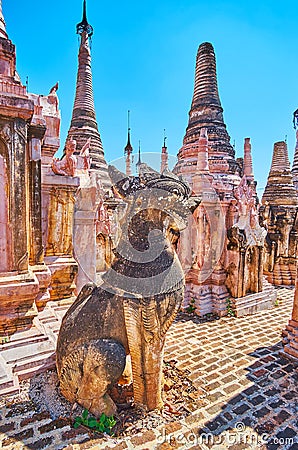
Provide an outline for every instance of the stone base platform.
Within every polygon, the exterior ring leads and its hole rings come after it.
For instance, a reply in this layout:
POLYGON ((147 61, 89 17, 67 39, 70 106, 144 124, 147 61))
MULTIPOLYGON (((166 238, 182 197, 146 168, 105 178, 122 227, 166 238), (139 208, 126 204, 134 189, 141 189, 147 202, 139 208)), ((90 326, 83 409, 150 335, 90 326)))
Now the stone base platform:
MULTIPOLYGON (((128 428, 125 437, 102 437, 83 427, 73 428, 73 418, 66 417, 52 418, 46 408, 37 411, 35 405, 26 398, 24 393, 0 400, 0 448, 7 450, 53 450, 133 450, 169 450, 173 449, 214 450, 297 450, 298 442, 297 401, 298 397, 297 382, 298 365, 280 356, 281 345, 281 333, 288 323, 293 307, 293 289, 277 288, 279 301, 276 307, 242 318, 226 317, 216 320, 201 321, 194 315, 179 314, 167 334, 165 348, 165 361, 176 361, 177 368, 189 371, 189 377, 200 391, 196 410, 181 420, 172 415, 172 421, 158 426, 151 422, 151 429, 141 428, 137 434, 128 428)), ((41 321, 44 328, 54 323, 44 316, 41 321)), ((55 310, 57 317, 64 312, 55 310)))
POLYGON ((200 317, 203 317, 209 314, 215 314, 221 317, 227 315, 227 300, 229 297, 229 293, 225 285, 225 281, 226 275, 224 271, 220 269, 219 270, 215 269, 211 275, 204 276, 204 272, 202 272, 197 269, 192 269, 187 273, 185 292, 185 296, 182 308, 184 311, 188 311, 190 306, 191 309, 195 309, 194 313, 200 317), (205 280, 199 284, 199 280, 205 280))
POLYGON ((67 310, 74 301, 75 297, 53 302, 48 302, 47 307, 33 319, 33 326, 29 329, 17 332, 10 336, 6 335, 0 335, 0 396, 19 392, 19 384, 21 381, 55 366, 55 351, 57 338, 62 318, 67 310))
POLYGON ((232 307, 235 312, 236 317, 242 317, 247 315, 254 314, 261 311, 272 308, 275 304, 277 299, 277 293, 275 288, 269 283, 264 279, 263 284, 263 291, 258 293, 250 294, 240 298, 232 299, 231 302, 232 307))

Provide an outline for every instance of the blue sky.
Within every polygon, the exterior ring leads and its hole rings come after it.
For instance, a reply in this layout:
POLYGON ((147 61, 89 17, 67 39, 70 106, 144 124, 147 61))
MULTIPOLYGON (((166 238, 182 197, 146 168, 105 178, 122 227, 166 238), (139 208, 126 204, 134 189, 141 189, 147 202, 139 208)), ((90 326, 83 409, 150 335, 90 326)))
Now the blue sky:
MULTIPOLYGON (((273 143, 287 137, 291 160, 295 143, 295 134, 292 124, 292 113, 298 106, 298 36, 297 32, 298 14, 297 3, 291 0, 275 1, 165 0, 114 2, 87 0, 88 19, 94 28, 92 47, 94 92, 97 117, 107 160, 111 161, 122 156, 127 134, 127 109, 131 110, 132 143, 136 151, 140 139, 143 152, 158 152, 162 144, 164 127, 168 138, 169 153, 175 155, 181 146, 186 127, 193 90, 195 58, 198 45, 205 41, 213 42, 216 52, 219 90, 228 131, 236 147, 237 156, 242 156, 244 137, 251 137, 255 175, 260 188, 265 186, 272 155, 273 143)), ((70 121, 73 102, 77 67, 78 38, 74 26, 81 20, 82 0, 52 0, 48 3, 37 0, 2 0, 8 33, 17 48, 17 68, 23 82, 29 77, 29 92, 44 94, 58 81, 60 106, 62 114, 62 144, 65 138, 70 121)))

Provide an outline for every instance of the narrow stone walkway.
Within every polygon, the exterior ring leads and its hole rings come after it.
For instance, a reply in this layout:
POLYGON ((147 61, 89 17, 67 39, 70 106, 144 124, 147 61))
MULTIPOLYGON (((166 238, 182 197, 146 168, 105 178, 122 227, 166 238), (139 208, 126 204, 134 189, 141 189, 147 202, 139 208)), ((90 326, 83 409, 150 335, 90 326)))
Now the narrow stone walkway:
POLYGON ((216 450, 269 449, 298 450, 298 366, 281 355, 281 333, 290 318, 294 291, 288 288, 279 288, 278 293, 278 302, 274 308, 250 316, 239 318, 228 317, 202 323, 194 316, 180 314, 168 333, 164 360, 176 360, 178 368, 188 369, 194 384, 204 392, 204 401, 202 406, 181 422, 177 421, 137 435, 120 439, 108 438, 97 439, 94 435, 90 435, 83 429, 73 430, 65 418, 52 420, 47 412, 36 412, 32 403, 27 401, 5 406, 0 413, 0 447, 6 450, 53 449, 81 450, 94 449, 154 449, 158 450, 179 449, 212 449, 216 450))

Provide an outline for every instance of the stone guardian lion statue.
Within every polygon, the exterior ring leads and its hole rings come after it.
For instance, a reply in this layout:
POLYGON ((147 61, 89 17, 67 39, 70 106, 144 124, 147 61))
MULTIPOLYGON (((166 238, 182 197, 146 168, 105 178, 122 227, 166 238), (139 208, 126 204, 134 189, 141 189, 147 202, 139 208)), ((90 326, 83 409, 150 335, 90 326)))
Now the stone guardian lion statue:
POLYGON ((189 204, 190 189, 186 183, 168 171, 161 175, 151 169, 145 164, 140 164, 138 177, 127 177, 111 166, 109 169, 114 188, 127 205, 121 221, 121 235, 115 253, 115 258, 110 268, 105 274, 101 285, 89 284, 85 285, 63 319, 57 343, 57 366, 61 392, 71 402, 77 402, 95 415, 116 413, 116 406, 107 393, 108 387, 118 381, 125 367, 127 355, 131 355, 134 401, 152 410, 163 406, 161 390, 163 351, 166 333, 176 316, 184 296, 184 274, 176 253, 176 248, 180 232, 186 225, 187 217, 190 213, 189 204))

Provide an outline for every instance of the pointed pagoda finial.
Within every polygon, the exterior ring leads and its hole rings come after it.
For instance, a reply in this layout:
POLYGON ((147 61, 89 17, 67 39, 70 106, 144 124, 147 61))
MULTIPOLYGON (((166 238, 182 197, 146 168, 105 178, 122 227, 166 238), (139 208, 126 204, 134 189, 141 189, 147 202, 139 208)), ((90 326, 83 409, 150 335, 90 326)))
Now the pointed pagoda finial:
POLYGON ((167 139, 165 131, 166 131, 164 128, 164 138, 162 150, 161 159, 161 167, 160 172, 162 173, 166 170, 168 170, 168 155, 166 143, 166 139, 167 139))
POLYGON ((128 134, 127 143, 124 150, 124 154, 127 154, 132 153, 133 149, 130 140, 130 130, 131 132, 130 123, 130 110, 128 110, 128 134))
POLYGON ((3 38, 7 39, 8 37, 6 30, 6 27, 4 18, 2 10, 2 0, 0 0, 0 37, 3 38))
POLYGON ((137 165, 136 163, 137 168, 142 164, 141 157, 141 141, 139 140, 138 155, 138 160, 137 165))
POLYGON ((164 142, 163 147, 166 147, 166 139, 167 139, 166 135, 166 131, 164 128, 164 142))
POLYGON ((130 141, 130 110, 128 110, 128 134, 127 143, 124 150, 124 154, 126 155, 126 175, 130 176, 131 174, 132 176, 131 163, 131 153, 133 152, 133 148, 130 141))
POLYGON ((83 32, 86 32, 90 38, 93 34, 93 27, 88 23, 86 9, 86 0, 84 0, 83 3, 83 14, 82 21, 76 26, 77 34, 83 35, 83 32))

